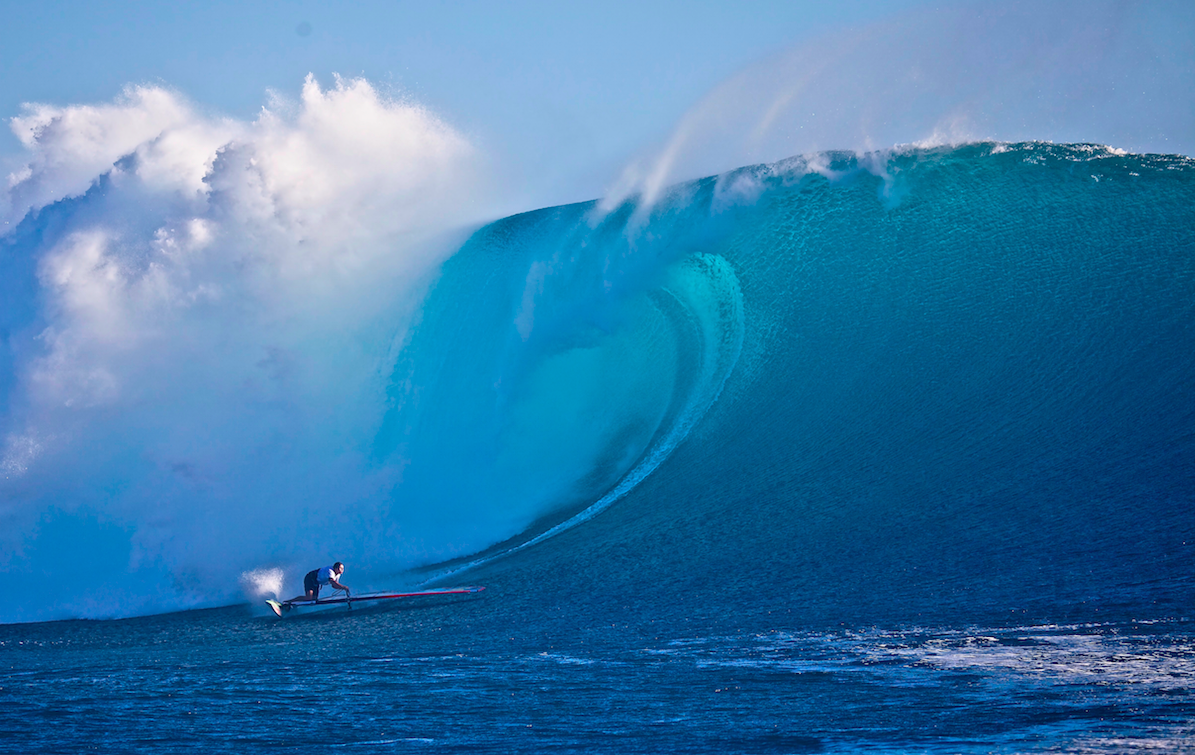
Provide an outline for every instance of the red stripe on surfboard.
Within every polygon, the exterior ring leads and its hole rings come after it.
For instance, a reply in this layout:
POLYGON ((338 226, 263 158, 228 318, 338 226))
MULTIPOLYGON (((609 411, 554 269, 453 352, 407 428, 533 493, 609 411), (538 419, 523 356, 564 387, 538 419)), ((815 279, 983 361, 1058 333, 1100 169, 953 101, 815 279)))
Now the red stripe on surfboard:
POLYGON ((476 593, 485 590, 484 586, 476 587, 404 593, 396 593, 370 594, 349 598, 340 597, 313 601, 308 600, 288 601, 289 605, 300 606, 306 606, 340 604, 352 601, 362 601, 445 595, 466 594, 476 593))

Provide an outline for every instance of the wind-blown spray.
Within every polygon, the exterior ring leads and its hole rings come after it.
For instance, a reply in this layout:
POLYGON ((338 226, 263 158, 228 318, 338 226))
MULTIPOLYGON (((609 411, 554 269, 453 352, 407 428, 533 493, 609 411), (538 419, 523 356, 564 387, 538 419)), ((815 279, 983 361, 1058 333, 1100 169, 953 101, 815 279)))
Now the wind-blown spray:
POLYGON ((461 134, 416 103, 385 99, 363 80, 341 80, 325 91, 309 76, 297 104, 277 100, 252 123, 203 116, 177 93, 158 87, 132 87, 113 103, 96 106, 29 106, 12 124, 28 152, 1 195, 4 292, 0 362, 0 573, 36 574, 38 596, 0 620, 69 615, 113 615, 212 603, 236 594, 237 573, 250 566, 323 555, 353 540, 358 524, 395 478, 388 469, 363 470, 364 449, 381 414, 388 365, 435 267, 452 246, 442 235, 474 218, 470 200, 483 198, 481 156, 461 134))

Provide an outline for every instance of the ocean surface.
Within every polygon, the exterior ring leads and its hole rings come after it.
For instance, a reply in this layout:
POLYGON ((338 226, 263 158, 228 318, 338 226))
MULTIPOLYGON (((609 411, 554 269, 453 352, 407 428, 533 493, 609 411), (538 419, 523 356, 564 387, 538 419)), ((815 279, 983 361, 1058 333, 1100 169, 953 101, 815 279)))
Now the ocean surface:
MULTIPOLYGON (((421 535, 473 544, 459 558, 391 572, 348 558, 347 584, 374 587, 475 584, 487 589, 468 599, 274 619, 254 596, 233 606, 112 620, 74 620, 0 625, 0 752, 384 752, 1103 753, 1195 751, 1195 165, 1188 157, 1123 154, 1097 145, 983 144, 867 155, 824 153, 678 185, 653 205, 584 203, 521 214, 482 227, 445 263, 386 374, 386 400, 367 446, 371 468, 403 470, 397 494, 360 521, 371 548, 384 547, 376 532, 424 507, 440 515, 421 535)), ((19 604, 37 584, 13 583, 8 597, 19 604)))

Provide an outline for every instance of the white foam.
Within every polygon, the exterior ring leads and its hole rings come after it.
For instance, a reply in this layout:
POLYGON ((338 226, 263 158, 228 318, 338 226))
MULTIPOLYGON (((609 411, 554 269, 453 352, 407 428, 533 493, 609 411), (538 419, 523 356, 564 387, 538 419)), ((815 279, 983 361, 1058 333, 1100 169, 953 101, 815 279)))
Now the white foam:
POLYGON ((263 568, 247 571, 242 573, 239 581, 249 597, 256 598, 272 597, 276 599, 281 599, 283 583, 285 572, 279 568, 263 568))
MULTIPOLYGON (((364 79, 338 79, 327 89, 308 76, 295 103, 276 97, 252 123, 210 116, 165 86, 132 86, 111 103, 67 106, 30 105, 11 123, 26 151, 0 191, 0 211, 13 253, 31 259, 37 274, 27 300, 4 305, 34 311, 26 331, 13 334, 16 384, 0 422, 0 500, 6 501, 0 544, 0 574, 19 567, 46 573, 43 587, 62 601, 21 618, 61 615, 108 615, 226 601, 234 596, 239 573, 260 563, 327 558, 331 547, 347 558, 369 547, 349 535, 394 480, 390 470, 367 469, 363 451, 383 414, 388 366, 440 261, 458 245, 459 229, 486 214, 484 157, 460 132, 415 101, 385 98, 364 79), (127 538, 128 560, 95 565, 103 572, 125 574, 100 604, 70 597, 94 591, 85 573, 71 574, 55 565, 73 548, 116 554, 121 548, 101 540, 127 538), (50 524, 72 520, 112 524, 104 533, 58 541, 50 524), (12 235, 22 219, 33 232, 12 235), (48 211, 55 221, 40 231, 48 211)), ((376 549, 399 564, 413 555, 376 549)))

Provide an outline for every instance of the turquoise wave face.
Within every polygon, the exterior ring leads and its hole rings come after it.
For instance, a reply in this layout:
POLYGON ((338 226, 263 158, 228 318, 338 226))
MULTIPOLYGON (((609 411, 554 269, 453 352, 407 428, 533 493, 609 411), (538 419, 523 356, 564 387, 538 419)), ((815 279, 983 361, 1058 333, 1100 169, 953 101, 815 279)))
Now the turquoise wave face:
POLYGON ((391 389, 394 408, 376 442, 378 459, 409 459, 408 494, 459 507, 459 525, 528 530, 496 549, 499 553, 599 511, 618 498, 602 519, 486 567, 568 592, 583 572, 587 586, 664 610, 742 613, 798 605, 821 616, 891 611, 905 618, 944 612, 979 614, 1171 611, 1189 603, 1195 522, 1195 333, 1195 174, 1186 158, 1121 155, 1096 146, 984 145, 900 154, 867 163, 847 154, 753 168, 685 186, 653 208, 628 206, 602 218, 589 206, 560 207, 504 220, 480 232, 449 264, 391 389))
POLYGON ((672 230, 660 239, 627 208, 611 217, 599 218, 594 205, 578 205, 515 217, 483 230, 447 265, 391 383, 389 410, 373 447, 376 463, 405 471, 393 503, 398 511, 442 510, 440 538, 472 539, 472 551, 504 552, 583 521, 622 497, 663 462, 717 398, 739 355, 743 333, 743 298, 733 266, 714 252, 713 234, 687 210, 668 222, 672 230))

